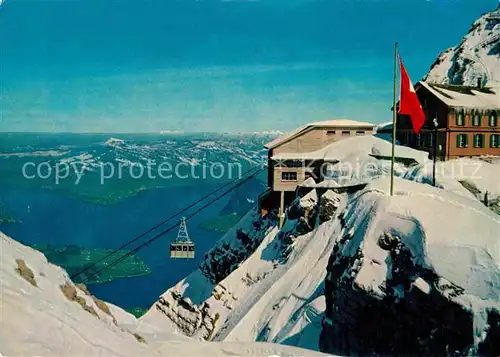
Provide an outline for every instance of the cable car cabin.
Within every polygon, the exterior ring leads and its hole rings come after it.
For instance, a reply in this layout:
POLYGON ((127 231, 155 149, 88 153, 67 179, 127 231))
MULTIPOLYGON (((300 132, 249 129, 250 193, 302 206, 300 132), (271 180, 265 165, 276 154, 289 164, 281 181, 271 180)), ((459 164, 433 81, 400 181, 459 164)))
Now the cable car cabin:
POLYGON ((175 242, 170 244, 170 258, 191 259, 195 258, 195 252, 194 243, 192 242, 175 242))
POLYGON ((195 250, 193 241, 190 239, 187 231, 186 218, 182 217, 179 227, 178 235, 175 241, 171 243, 170 248, 170 257, 180 259, 193 259, 195 255, 195 250))

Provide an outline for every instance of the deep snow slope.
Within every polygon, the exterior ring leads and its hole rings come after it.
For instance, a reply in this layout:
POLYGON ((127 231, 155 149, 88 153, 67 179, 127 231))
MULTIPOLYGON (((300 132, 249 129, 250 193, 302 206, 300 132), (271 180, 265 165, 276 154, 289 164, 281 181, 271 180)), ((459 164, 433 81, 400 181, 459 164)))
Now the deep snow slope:
POLYGON ((388 196, 389 181, 387 177, 374 181, 352 197, 339 217, 343 229, 330 258, 325 286, 326 316, 321 338, 322 351, 341 354, 424 355, 448 356, 453 355, 498 355, 500 344, 498 337, 500 328, 500 218, 478 201, 446 190, 401 179, 396 179, 394 197, 388 196))
POLYGON ((454 84, 476 86, 477 80, 486 78, 488 81, 487 86, 498 86, 500 83, 500 6, 495 10, 485 14, 475 21, 469 31, 463 38, 460 44, 455 47, 447 49, 440 54, 423 80, 430 82, 444 84, 454 84))
POLYGON ((19 243, 0 232, 0 355, 9 356, 183 356, 270 356, 274 355, 293 356, 320 356, 320 353, 280 345, 264 343, 211 343, 194 340, 169 330, 156 327, 137 320, 134 316, 115 306, 104 302, 90 295, 84 286, 75 286, 63 269, 48 263, 43 254, 19 243))
POLYGON ((279 231, 274 216, 261 218, 255 211, 251 211, 235 228, 224 237, 208 255, 201 267, 162 295, 157 302, 140 320, 148 324, 159 326, 173 326, 187 335, 213 341, 264 341, 280 343, 318 350, 319 337, 324 308, 323 285, 327 262, 337 236, 336 229, 330 219, 342 204, 342 198, 329 190, 320 197, 313 189, 308 195, 295 201, 287 212, 287 224, 279 231))
MULTIPOLYGON (((477 199, 484 203, 495 212, 500 214, 500 161, 498 157, 485 157, 476 159, 463 158, 441 162, 437 162, 436 169, 436 183, 438 187, 447 191, 451 191, 464 196, 477 199)), ((417 165, 409 169, 403 176, 406 179, 428 184, 432 184, 433 165, 430 161, 426 163, 417 165)))
POLYGON ((93 298, 72 283, 67 274, 63 269, 47 262, 42 253, 23 245, 0 233, 1 252, 0 281, 0 315, 1 319, 0 338, 0 352, 6 355, 41 355, 45 356, 56 355, 96 355, 100 354, 122 356, 129 354, 139 355, 148 352, 148 344, 141 343, 134 337, 135 329, 135 317, 110 304, 105 304, 110 311, 110 315, 99 308, 93 298), (36 287, 20 275, 19 263, 25 277, 32 280, 36 287), (66 291, 67 298, 62 290, 66 291))

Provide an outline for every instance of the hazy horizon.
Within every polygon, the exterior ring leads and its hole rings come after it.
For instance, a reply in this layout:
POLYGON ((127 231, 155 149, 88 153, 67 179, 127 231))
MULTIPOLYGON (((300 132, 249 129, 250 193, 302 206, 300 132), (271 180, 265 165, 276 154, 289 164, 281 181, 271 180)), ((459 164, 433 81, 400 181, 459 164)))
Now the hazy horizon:
POLYGON ((414 83, 422 78, 442 50, 458 44, 476 18, 497 6, 497 0, 410 0, 403 3, 396 0, 260 0, 205 1, 185 0, 100 1, 96 0, 48 1, 7 0, 0 6, 0 43, 1 67, 0 132, 154 134, 163 131, 182 131, 186 133, 249 133, 267 131, 289 131, 307 122, 344 118, 377 124, 391 120, 393 51, 394 40, 398 40, 402 58, 414 83))

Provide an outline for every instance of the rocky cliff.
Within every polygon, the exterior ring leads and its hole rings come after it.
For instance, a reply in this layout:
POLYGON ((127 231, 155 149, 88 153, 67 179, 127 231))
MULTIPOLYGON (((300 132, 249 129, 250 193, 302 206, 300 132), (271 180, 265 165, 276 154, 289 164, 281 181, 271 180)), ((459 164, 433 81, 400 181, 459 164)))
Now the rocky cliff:
POLYGON ((455 84, 472 86, 476 86, 479 79, 484 85, 493 86, 498 86, 500 82, 500 7, 495 10, 487 13, 482 16, 473 23, 468 33, 463 37, 461 42, 457 46, 447 49, 441 53, 433 64, 429 72, 423 80, 430 82, 445 84, 455 84))
POLYGON ((499 242, 500 218, 476 201, 428 186, 401 180, 396 181, 396 195, 392 197, 383 194, 388 184, 387 180, 376 181, 350 199, 346 208, 338 217, 342 229, 329 261, 325 286, 326 309, 320 343, 323 351, 345 355, 433 356, 463 356, 467 355, 498 356, 500 352, 500 300, 499 242))

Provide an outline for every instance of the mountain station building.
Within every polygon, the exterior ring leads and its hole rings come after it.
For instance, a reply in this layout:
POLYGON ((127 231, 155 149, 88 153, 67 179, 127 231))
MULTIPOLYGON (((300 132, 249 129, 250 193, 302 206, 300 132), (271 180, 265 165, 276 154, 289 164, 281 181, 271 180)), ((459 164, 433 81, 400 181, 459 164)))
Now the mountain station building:
MULTIPOLYGON (((463 157, 471 157, 489 155, 500 155, 500 91, 479 86, 475 87, 435 84, 424 82, 418 82, 415 87, 416 92, 426 116, 426 121, 420 133, 416 135, 412 129, 410 117, 402 115, 398 115, 396 128, 397 132, 396 137, 400 144, 421 150, 429 152, 430 157, 434 157, 434 148, 437 144, 437 160, 445 160, 463 157), (434 142, 435 136, 434 118, 437 120, 437 143, 434 142)), ((383 129, 379 129, 378 133, 392 134, 392 125, 387 125, 383 129)))
POLYGON ((298 128, 292 132, 279 137, 264 146, 268 151, 268 188, 259 198, 260 207, 265 211, 267 207, 280 207, 280 215, 283 215, 283 207, 293 201, 297 187, 310 177, 320 177, 321 161, 308 160, 306 154, 320 150, 337 141, 354 136, 374 135, 375 124, 350 120, 330 120, 319 122, 309 123, 298 128))

